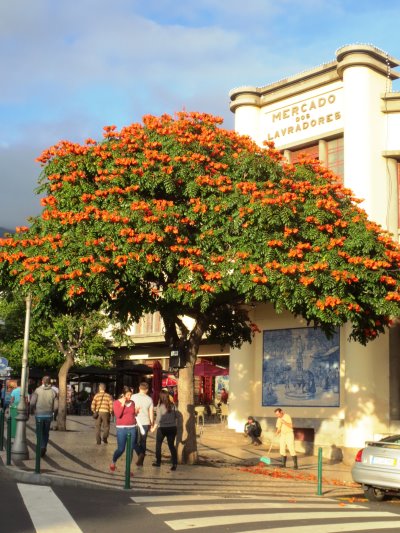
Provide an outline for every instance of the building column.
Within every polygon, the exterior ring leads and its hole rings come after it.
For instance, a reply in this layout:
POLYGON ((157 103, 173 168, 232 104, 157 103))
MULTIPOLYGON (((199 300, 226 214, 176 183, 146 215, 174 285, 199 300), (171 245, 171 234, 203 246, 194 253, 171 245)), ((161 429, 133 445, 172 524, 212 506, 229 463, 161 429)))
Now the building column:
POLYGON ((244 424, 248 416, 253 414, 253 409, 254 367, 254 345, 246 343, 239 349, 237 348, 231 349, 229 368, 229 408, 228 427, 243 432, 244 424))
POLYGON ((345 136, 344 151, 344 185, 352 190, 357 198, 364 200, 360 206, 367 212, 370 219, 381 225, 386 230, 392 231, 398 227, 393 227, 394 218, 392 214, 391 203, 392 186, 385 159, 382 155, 386 149, 387 139, 387 119, 381 108, 382 95, 390 90, 391 82, 386 71, 385 56, 366 49, 360 56, 357 50, 351 50, 346 53, 340 53, 338 57, 338 73, 343 79, 343 115, 345 136))
MULTIPOLYGON (((341 404, 345 410, 344 429, 344 446, 348 448, 362 448, 366 440, 371 440, 388 431, 390 416, 389 365, 389 332, 370 342, 365 346, 353 341, 345 340, 345 375, 343 396, 341 404)), ((343 334, 346 340, 351 332, 351 327, 348 323, 343 329, 343 334)))
POLYGON ((256 142, 261 143, 265 140, 259 138, 260 134, 260 113, 261 109, 259 92, 257 88, 249 86, 230 91, 230 97, 231 101, 230 108, 235 115, 235 131, 242 135, 247 135, 253 138, 256 142))

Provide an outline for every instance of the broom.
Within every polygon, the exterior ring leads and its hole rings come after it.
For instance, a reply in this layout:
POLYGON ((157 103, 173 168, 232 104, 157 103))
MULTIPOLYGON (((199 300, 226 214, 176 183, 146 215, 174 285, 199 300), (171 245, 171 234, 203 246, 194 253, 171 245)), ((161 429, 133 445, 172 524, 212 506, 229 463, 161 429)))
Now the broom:
MULTIPOLYGON (((267 465, 271 465, 272 460, 271 459, 269 456, 263 456, 259 460, 267 465)), ((272 448, 273 440, 272 438, 271 443, 268 451, 268 455, 270 454, 272 448)))

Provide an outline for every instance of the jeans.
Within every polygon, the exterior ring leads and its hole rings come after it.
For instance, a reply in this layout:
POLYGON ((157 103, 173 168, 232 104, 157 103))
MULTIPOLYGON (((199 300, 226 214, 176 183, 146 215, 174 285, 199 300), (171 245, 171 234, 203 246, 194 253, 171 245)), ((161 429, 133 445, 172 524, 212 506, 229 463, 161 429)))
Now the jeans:
POLYGON ((161 448, 165 437, 167 438, 167 442, 171 455, 171 460, 173 465, 177 465, 177 451, 175 445, 175 439, 177 434, 177 430, 176 426, 174 427, 158 427, 156 435, 156 462, 161 464, 161 448))
POLYGON ((41 449, 46 449, 49 440, 49 436, 51 424, 53 417, 52 415, 48 416, 36 416, 35 418, 37 423, 42 420, 42 426, 41 445, 41 449))
POLYGON ((127 435, 130 434, 131 436, 131 454, 130 461, 132 461, 133 451, 135 449, 136 443, 137 430, 137 426, 131 427, 118 427, 118 425, 116 429, 117 433, 117 448, 114 452, 112 462, 115 464, 118 459, 124 452, 126 447, 127 439, 127 435))

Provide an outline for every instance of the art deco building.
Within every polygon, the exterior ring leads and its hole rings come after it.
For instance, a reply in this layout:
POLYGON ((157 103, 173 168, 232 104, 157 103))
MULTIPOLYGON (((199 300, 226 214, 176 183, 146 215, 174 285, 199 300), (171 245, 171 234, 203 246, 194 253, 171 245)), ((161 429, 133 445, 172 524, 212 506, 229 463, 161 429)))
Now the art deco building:
MULTIPOLYGON (((242 134, 248 134, 260 144, 265 140, 272 140, 289 162, 295 162, 301 152, 318 158, 323 164, 336 173, 358 198, 365 199, 361 205, 372 219, 398 239, 399 220, 400 93, 392 91, 392 82, 400 76, 395 70, 400 64, 398 60, 371 45, 349 45, 337 50, 335 60, 315 68, 262 87, 245 86, 230 91, 230 107, 235 116, 235 130, 242 134)), ((277 315, 267 306, 258 306, 254 313, 254 319, 263 331, 252 344, 230 352, 230 407, 229 426, 240 430, 249 413, 264 420, 264 426, 272 431, 274 405, 282 405, 292 415, 301 435, 311 440, 314 433, 314 446, 322 445, 327 455, 331 446, 335 445, 350 453, 355 448, 363 446, 365 440, 400 430, 400 347, 398 327, 365 347, 347 340, 350 329, 344 326, 330 345, 306 328, 306 324, 290 315, 277 315), (301 335, 302 353, 298 353, 296 341, 301 335), (302 379, 298 366, 300 356, 302 363, 302 379), (289 376, 297 374, 297 381, 289 376)))

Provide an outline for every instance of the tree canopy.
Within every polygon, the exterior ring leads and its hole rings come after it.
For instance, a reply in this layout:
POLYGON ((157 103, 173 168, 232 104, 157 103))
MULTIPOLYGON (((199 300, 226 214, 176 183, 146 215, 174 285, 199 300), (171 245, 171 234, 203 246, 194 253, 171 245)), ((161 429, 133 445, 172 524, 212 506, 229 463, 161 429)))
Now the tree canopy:
POLYGON ((39 159, 43 166, 38 193, 44 193, 42 215, 32 219, 30 228, 18 228, 15 235, 0 240, 0 280, 2 288, 18 287, 40 296, 53 291, 73 308, 97 308, 104 302, 109 312, 127 321, 138 320, 144 312, 160 311, 166 325, 166 335, 172 345, 181 333, 188 334, 179 317, 190 316, 200 325, 201 332, 231 345, 238 345, 251 338, 253 327, 243 304, 270 301, 278 312, 287 309, 328 333, 345 322, 352 323, 352 337, 364 344, 384 331, 393 316, 399 316, 399 249, 390 236, 369 220, 350 191, 344 188, 333 175, 313 160, 289 166, 271 144, 261 148, 249 138, 221 128, 221 119, 205 114, 181 112, 174 116, 144 117, 143 124, 133 124, 118 131, 114 126, 105 127, 103 141, 88 139, 85 144, 62 141, 43 153, 39 159))

